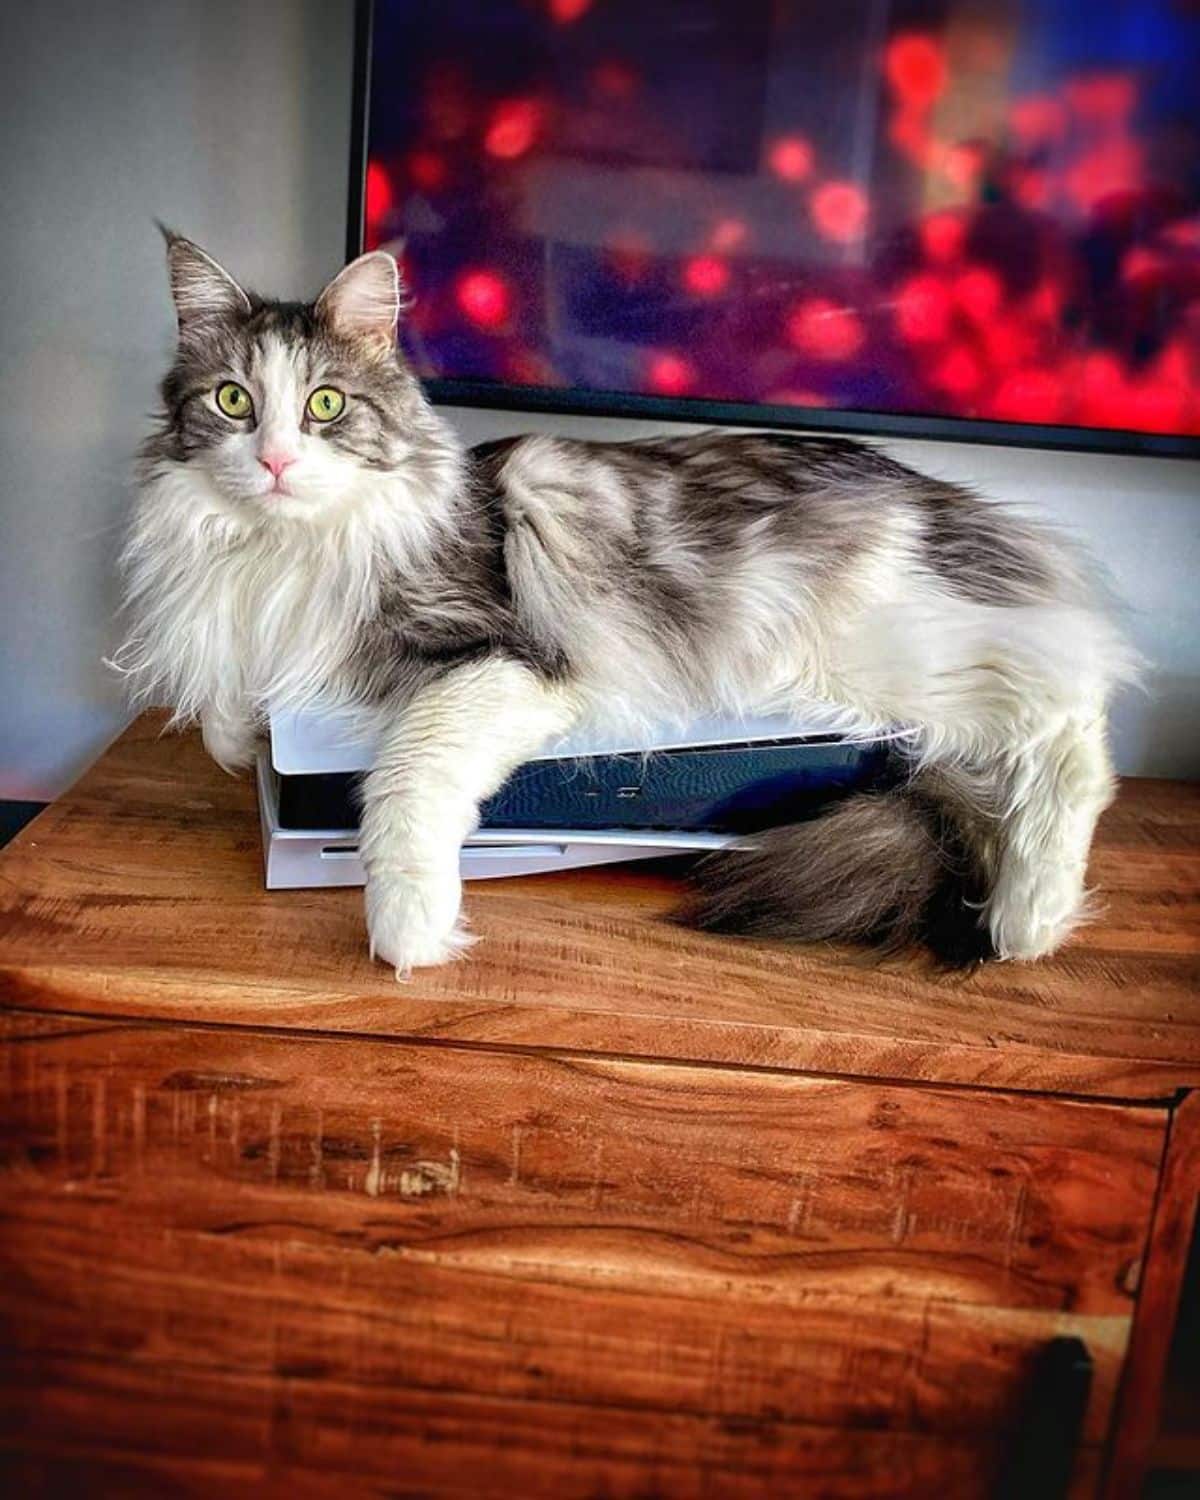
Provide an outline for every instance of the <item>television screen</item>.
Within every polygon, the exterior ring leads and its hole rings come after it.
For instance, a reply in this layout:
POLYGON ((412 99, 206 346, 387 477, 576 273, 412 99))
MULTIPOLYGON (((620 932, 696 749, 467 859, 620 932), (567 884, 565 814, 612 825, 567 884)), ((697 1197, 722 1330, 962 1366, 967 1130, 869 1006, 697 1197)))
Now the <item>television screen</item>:
POLYGON ((1057 443, 1200 453, 1200 0, 501 0, 377 0, 365 48, 361 194, 352 207, 353 237, 400 254, 415 301, 404 332, 410 354, 437 396, 503 404, 1057 443))

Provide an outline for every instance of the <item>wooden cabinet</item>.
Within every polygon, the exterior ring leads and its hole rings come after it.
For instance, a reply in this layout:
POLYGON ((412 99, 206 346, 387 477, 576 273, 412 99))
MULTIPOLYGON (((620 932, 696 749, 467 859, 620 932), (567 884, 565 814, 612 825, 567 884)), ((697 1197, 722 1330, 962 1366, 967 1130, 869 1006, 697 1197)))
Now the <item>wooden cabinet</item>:
POLYGON ((398 985, 364 957, 356 892, 265 893, 249 789, 212 769, 193 739, 164 740, 143 720, 2 858, 0 1096, 0 1466, 26 1493, 551 1496, 990 1496, 1010 1485, 1022 1438, 1055 1408, 1037 1382, 1053 1340, 1079 1340, 1091 1369, 1079 1431, 1067 1433, 1071 1495, 1138 1493, 1199 1185, 1190 1086, 1200 1081, 1195 905, 1200 884, 1200 794, 1159 784, 1130 785, 1109 818, 1097 860, 1109 913, 1051 964, 991 967, 963 980, 932 974, 913 958, 874 969, 847 952, 806 953, 685 933, 662 922, 674 886, 656 873, 611 870, 474 887, 468 901, 484 942, 466 962, 398 985))

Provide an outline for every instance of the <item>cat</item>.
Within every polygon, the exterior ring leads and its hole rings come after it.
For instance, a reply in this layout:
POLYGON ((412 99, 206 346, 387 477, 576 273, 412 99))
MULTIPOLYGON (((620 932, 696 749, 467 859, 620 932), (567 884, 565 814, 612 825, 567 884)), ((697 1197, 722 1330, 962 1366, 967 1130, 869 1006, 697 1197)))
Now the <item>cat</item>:
POLYGON ((275 301, 246 291, 198 245, 164 229, 179 347, 162 387, 162 417, 141 451, 139 490, 123 561, 130 634, 117 658, 138 702, 167 702, 177 723, 199 720, 207 752, 230 772, 250 764, 268 705, 352 707, 379 737, 379 756, 364 782, 361 845, 370 951, 402 975, 456 957, 471 941, 461 913, 459 850, 484 800, 522 763, 581 722, 660 724, 705 714, 784 711, 820 702, 842 732, 891 735, 905 771, 890 788, 858 792, 819 817, 712 856, 699 867, 686 919, 704 928, 792 938, 928 946, 943 963, 1036 958, 1057 949, 1086 911, 1085 869, 1095 822, 1114 792, 1104 724, 1110 695, 1138 666, 1090 562, 1055 529, 903 465, 875 446, 847 439, 771 432, 710 432, 611 444, 531 434, 464 450, 432 407, 396 342, 406 297, 394 258, 376 250, 348 264, 311 304, 275 301))

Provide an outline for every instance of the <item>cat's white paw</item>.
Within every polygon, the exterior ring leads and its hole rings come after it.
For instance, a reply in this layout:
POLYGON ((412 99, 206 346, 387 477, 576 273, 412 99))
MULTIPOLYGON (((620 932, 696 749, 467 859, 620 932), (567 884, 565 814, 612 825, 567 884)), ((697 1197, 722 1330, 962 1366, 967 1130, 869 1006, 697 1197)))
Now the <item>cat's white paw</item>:
POLYGON ((407 978, 413 969, 439 965, 461 956, 474 941, 460 920, 461 884, 456 867, 442 871, 423 871, 420 875, 369 879, 366 891, 366 916, 372 957, 392 965, 399 979, 407 978))
POLYGON ((1058 950, 1087 914, 1081 878, 1074 873, 1050 872, 1043 878, 1001 879, 989 903, 988 923, 996 953, 1002 959, 1031 960, 1047 956, 1058 950))
POLYGON ((253 763, 257 741, 254 726, 246 721, 204 714, 201 723, 203 744, 208 754, 227 773, 235 775, 253 763))

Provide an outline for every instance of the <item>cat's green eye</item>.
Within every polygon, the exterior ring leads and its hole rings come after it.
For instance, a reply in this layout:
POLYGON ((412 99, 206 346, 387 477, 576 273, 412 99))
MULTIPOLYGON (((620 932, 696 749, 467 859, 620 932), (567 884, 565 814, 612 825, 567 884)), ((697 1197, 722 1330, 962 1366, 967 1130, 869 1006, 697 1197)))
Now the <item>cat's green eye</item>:
POLYGON ((340 390, 329 386, 322 386, 313 391, 308 400, 307 407, 309 415, 318 422, 330 422, 340 416, 345 407, 345 396, 340 390))
POLYGON ((249 393, 241 386, 233 382, 225 382, 218 387, 216 394, 217 405, 223 413, 231 418, 238 419, 249 417, 253 411, 253 404, 249 393))

